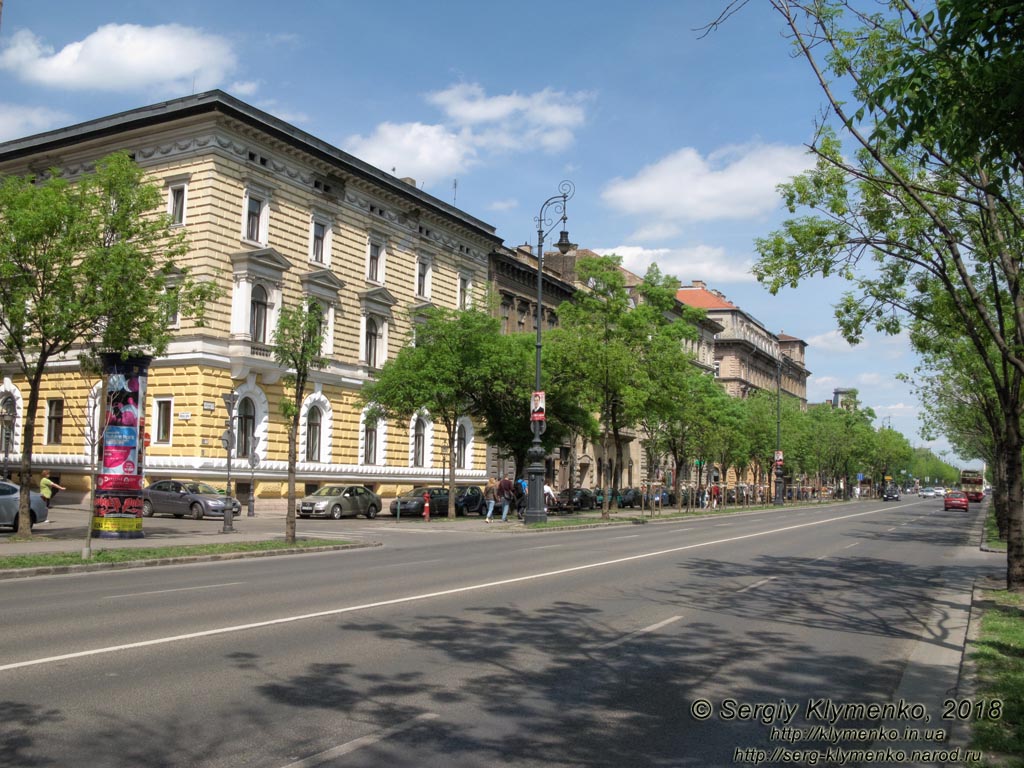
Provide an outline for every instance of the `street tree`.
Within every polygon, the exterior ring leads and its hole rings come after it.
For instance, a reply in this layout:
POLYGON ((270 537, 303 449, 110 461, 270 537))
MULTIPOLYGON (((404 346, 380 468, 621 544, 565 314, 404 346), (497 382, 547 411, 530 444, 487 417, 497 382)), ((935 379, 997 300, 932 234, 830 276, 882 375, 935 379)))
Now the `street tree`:
POLYGON ((288 435, 287 501, 285 541, 294 544, 296 535, 296 473, 299 427, 303 404, 311 373, 326 367, 328 360, 323 354, 325 334, 324 310, 318 301, 309 297, 302 304, 282 307, 272 338, 272 353, 277 364, 286 371, 283 380, 286 386, 291 389, 291 398, 283 397, 280 404, 282 414, 286 419, 288 435))
MULTIPOLYGON (((454 310, 430 307, 414 323, 414 339, 378 371, 376 379, 365 385, 359 396, 360 405, 367 408, 368 423, 381 419, 410 419, 417 414, 443 426, 448 452, 448 484, 454 489, 456 466, 456 437, 460 419, 468 417, 485 380, 487 367, 497 359, 496 346, 499 336, 499 321, 481 310, 454 310)), ((450 493, 447 516, 455 518, 455 493, 450 493)), ((524 418, 530 401, 523 399, 524 418)))
MULTIPOLYGON (((941 99, 922 113, 911 110, 928 79, 903 78, 902 63, 919 52, 939 50, 939 42, 952 38, 964 3, 944 2, 942 13, 928 13, 911 0, 893 3, 888 13, 864 13, 845 0, 770 0, 786 25, 797 54, 807 61, 826 98, 835 125, 820 125, 811 146, 815 167, 780 187, 792 217, 779 231, 756 242, 760 257, 754 272, 774 293, 811 276, 841 275, 853 286, 836 308, 840 328, 847 340, 858 341, 866 328, 896 334, 911 320, 968 339, 983 366, 1005 418, 1000 430, 1006 453, 1009 524, 1006 584, 1011 591, 1024 591, 1024 477, 1021 387, 1024 383, 1024 296, 1019 255, 1024 244, 1021 165, 1005 152, 970 153, 963 132, 974 133, 984 143, 992 130, 949 99, 941 99)), ((987 62, 974 59, 963 69, 967 73, 987 62)))
POLYGON ((0 180, 0 354, 5 362, 14 363, 27 382, 28 398, 23 412, 20 469, 19 536, 29 536, 29 496, 41 382, 47 366, 56 359, 74 353, 95 358, 100 353, 161 354, 170 340, 169 317, 177 313, 202 325, 204 307, 219 292, 213 283, 194 281, 180 263, 189 251, 183 232, 172 230, 168 217, 160 212, 162 192, 127 154, 121 151, 100 160, 93 171, 70 183, 56 169, 42 176, 10 176, 0 180))

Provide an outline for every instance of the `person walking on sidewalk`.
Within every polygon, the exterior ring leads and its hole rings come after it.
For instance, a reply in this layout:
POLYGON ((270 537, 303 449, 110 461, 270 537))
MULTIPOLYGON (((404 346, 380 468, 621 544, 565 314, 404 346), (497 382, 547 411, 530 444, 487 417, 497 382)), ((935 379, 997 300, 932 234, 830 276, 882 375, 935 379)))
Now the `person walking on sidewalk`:
POLYGON ((490 523, 492 519, 495 504, 497 500, 498 488, 498 483, 492 475, 489 479, 484 492, 484 496, 486 504, 486 515, 485 522, 490 523))
POLYGON ((41 472, 40 487, 40 494, 45 502, 47 509, 50 508, 52 497, 59 491, 66 489, 49 478, 50 471, 45 469, 41 472))
POLYGON ((510 474, 506 474, 498 486, 498 496, 502 506, 502 513, 501 522, 507 522, 508 515, 510 507, 514 502, 514 488, 510 474))

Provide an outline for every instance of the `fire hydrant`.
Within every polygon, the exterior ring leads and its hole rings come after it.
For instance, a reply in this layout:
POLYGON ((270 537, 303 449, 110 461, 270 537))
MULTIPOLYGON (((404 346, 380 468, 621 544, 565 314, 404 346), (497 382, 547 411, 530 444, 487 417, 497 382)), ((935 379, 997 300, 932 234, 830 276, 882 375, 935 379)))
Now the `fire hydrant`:
POLYGON ((423 497, 424 501, 423 512, 423 517, 426 522, 430 522, 430 496, 428 491, 423 497))

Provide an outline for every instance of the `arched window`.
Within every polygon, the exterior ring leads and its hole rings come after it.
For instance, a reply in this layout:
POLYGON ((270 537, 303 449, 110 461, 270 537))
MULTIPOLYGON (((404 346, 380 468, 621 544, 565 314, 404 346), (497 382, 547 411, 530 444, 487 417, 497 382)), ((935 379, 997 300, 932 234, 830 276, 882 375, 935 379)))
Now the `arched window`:
POLYGON ((364 429, 364 454, 363 458, 364 464, 373 465, 377 463, 376 459, 377 451, 377 430, 376 425, 371 426, 367 424, 364 429))
POLYGON ((465 469, 466 465, 466 457, 467 439, 466 428, 463 423, 458 426, 456 437, 456 452, 455 461, 457 469, 465 469))
POLYGON ((425 466, 425 451, 426 425, 423 418, 417 418, 414 426, 413 463, 413 467, 421 467, 425 466))
POLYGON ((373 368, 377 368, 379 333, 377 324, 374 318, 367 318, 366 323, 366 333, 365 337, 366 357, 368 367, 373 368))
POLYGON ((4 455, 6 461, 14 446, 14 440, 13 440, 16 409, 14 398, 8 395, 0 399, 0 450, 4 455))
POLYGON ((313 462, 319 462, 321 453, 321 437, 322 415, 320 409, 315 406, 311 406, 308 411, 307 415, 306 432, 306 461, 313 462))
POLYGON ((256 285, 252 288, 250 315, 250 331, 251 341, 257 343, 266 343, 267 337, 266 332, 268 308, 267 292, 262 286, 256 285))
POLYGON ((255 405, 252 399, 248 397, 243 397, 237 407, 237 456, 242 457, 249 457, 252 451, 253 439, 255 432, 255 405))

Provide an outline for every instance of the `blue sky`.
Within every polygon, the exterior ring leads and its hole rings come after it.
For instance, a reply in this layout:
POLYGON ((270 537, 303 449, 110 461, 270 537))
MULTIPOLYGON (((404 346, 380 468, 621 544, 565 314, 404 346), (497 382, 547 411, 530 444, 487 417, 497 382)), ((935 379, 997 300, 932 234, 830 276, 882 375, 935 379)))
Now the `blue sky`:
POLYGON ((107 1, 7 0, 0 23, 0 142, 211 88, 222 89, 390 172, 415 179, 424 190, 495 226, 507 245, 535 242, 538 209, 565 178, 575 182, 576 195, 568 204, 569 232, 579 246, 623 256, 625 265, 641 275, 652 261, 682 281, 704 280, 776 333, 784 332, 808 341, 809 400, 830 400, 834 387, 857 387, 863 403, 916 444, 948 451, 947 442, 928 443, 919 436, 915 396, 894 375, 912 372, 915 361, 906 339, 871 336, 852 349, 838 336, 832 306, 844 288, 840 282, 816 280, 774 297, 753 280, 754 240, 776 229, 784 216, 774 187, 809 163, 804 150, 824 103, 806 63, 792 57, 780 23, 766 3, 753 1, 710 36, 698 32, 724 8, 726 0, 542 1, 395 0, 378 2, 338 0, 107 1))

